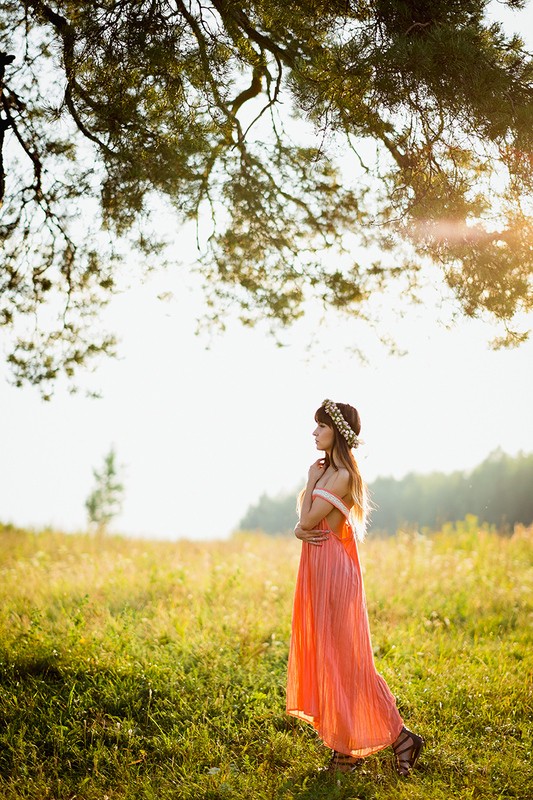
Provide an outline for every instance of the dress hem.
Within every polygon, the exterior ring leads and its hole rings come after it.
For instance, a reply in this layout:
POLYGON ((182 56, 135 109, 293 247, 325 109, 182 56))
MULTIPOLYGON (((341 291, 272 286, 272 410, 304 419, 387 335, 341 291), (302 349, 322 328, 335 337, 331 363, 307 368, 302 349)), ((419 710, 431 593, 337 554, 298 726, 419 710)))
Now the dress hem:
POLYGON ((370 746, 365 748, 353 749, 347 752, 346 749, 342 749, 342 745, 333 743, 325 739, 320 730, 320 722, 314 717, 296 709, 292 710, 286 709, 286 713, 310 724, 315 729, 325 746, 342 754, 362 758, 373 754, 385 749, 390 746, 395 742, 404 726, 404 721, 400 718, 400 727, 397 733, 389 741, 370 746))

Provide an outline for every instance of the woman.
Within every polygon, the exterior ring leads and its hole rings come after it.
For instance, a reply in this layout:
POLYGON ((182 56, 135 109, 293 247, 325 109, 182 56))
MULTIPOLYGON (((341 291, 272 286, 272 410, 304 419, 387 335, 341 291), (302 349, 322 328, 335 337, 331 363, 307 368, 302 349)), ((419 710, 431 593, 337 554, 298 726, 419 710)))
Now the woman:
POLYGON ((375 669, 360 565, 354 532, 363 539, 367 506, 366 489, 351 450, 357 446, 361 426, 358 412, 352 406, 325 400, 314 416, 317 426, 314 433, 317 449, 326 453, 325 458, 316 461, 309 470, 307 486, 299 497, 299 521, 294 533, 303 542, 294 602, 287 688, 287 712, 312 724, 325 744, 334 750, 329 770, 351 771, 363 757, 392 745, 398 773, 406 777, 414 768, 424 743, 420 737, 405 728, 387 684, 375 669))

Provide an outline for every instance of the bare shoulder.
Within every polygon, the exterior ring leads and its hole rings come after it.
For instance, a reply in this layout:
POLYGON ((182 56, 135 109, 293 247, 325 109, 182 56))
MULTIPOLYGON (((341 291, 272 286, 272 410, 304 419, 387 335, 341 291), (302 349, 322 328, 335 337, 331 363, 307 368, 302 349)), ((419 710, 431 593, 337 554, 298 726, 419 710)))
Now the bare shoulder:
POLYGON ((350 475, 348 470, 344 468, 339 468, 330 478, 324 487, 342 497, 349 492, 350 486, 350 475))

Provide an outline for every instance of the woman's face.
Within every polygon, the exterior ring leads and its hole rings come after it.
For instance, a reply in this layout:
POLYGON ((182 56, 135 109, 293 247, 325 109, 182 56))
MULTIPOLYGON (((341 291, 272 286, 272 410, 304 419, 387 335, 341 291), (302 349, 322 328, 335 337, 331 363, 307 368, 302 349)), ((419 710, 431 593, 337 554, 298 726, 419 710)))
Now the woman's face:
POLYGON ((324 423, 318 422, 313 434, 315 438, 316 446, 318 450, 329 451, 332 449, 334 440, 334 434, 333 429, 324 423))

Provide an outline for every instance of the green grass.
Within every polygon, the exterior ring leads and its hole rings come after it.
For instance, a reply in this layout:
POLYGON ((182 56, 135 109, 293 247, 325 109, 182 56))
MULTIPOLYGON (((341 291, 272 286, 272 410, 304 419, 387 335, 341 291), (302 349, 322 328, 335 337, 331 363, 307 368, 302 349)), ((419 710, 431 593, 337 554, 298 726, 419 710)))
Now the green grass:
POLYGON ((157 543, 0 529, 0 798, 48 800, 135 800, 259 798, 282 800, 416 800, 533 798, 532 715, 533 530, 520 529, 510 538, 501 538, 468 520, 455 528, 426 536, 400 534, 391 540, 370 541, 361 547, 376 663, 395 695, 405 722, 425 737, 427 743, 416 774, 406 781, 395 776, 390 749, 368 758, 357 774, 331 777, 319 771, 329 756, 311 728, 284 713, 284 689, 292 599, 300 545, 294 540, 242 534, 225 543, 157 543))

